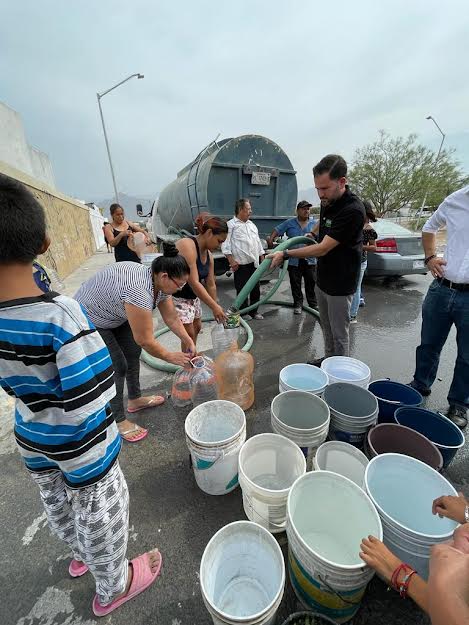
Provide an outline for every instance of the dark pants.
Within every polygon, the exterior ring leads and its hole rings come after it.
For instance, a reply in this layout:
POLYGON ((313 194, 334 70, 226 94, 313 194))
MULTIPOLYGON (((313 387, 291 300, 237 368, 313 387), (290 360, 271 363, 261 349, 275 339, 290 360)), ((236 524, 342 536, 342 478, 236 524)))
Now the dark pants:
POLYGON ((438 280, 434 280, 428 291, 423 304, 422 313, 421 343, 416 349, 416 366, 414 378, 417 387, 424 389, 431 388, 437 373, 441 351, 447 339, 450 329, 454 323, 456 329, 457 355, 452 382, 448 395, 448 404, 469 407, 469 291, 459 291, 440 284, 438 280))
POLYGON ((304 278, 306 298, 309 306, 315 308, 317 307, 315 292, 315 272, 316 266, 307 263, 306 259, 299 259, 299 266, 290 266, 289 264, 288 270, 294 306, 296 308, 300 308, 303 304, 302 281, 304 278))
POLYGON ((127 381, 128 399, 136 399, 140 397, 141 393, 139 377, 141 348, 135 342, 129 323, 127 322, 115 328, 109 329, 98 329, 100 334, 108 348, 113 365, 116 390, 116 395, 110 402, 114 417, 117 423, 122 422, 126 417, 123 400, 124 380, 127 381))
MULTIPOLYGON (((238 269, 234 273, 234 282, 237 294, 239 294, 249 279, 254 273, 256 269, 253 263, 243 265, 239 265, 238 269)), ((247 298, 240 307, 240 311, 248 306, 248 305, 252 305, 258 302, 260 298, 260 285, 258 281, 249 295, 249 304, 247 298)), ((249 312, 254 315, 257 311, 257 307, 249 312)))

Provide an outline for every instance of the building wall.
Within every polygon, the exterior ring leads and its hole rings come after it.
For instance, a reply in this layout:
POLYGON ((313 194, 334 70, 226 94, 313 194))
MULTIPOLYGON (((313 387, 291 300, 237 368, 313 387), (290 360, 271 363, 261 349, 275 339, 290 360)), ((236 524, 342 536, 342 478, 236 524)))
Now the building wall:
POLYGON ((97 250, 89 214, 89 210, 87 206, 69 197, 62 194, 50 186, 1 161, 0 162, 0 172, 20 181, 31 191, 45 209, 49 235, 51 239, 51 245, 48 251, 39 258, 39 262, 55 270, 60 278, 64 278, 76 269, 97 250))
POLYGON ((52 166, 48 155, 33 147, 28 144, 21 117, 17 112, 0 101, 0 160, 21 171, 43 182, 52 187, 55 187, 55 183, 52 166))

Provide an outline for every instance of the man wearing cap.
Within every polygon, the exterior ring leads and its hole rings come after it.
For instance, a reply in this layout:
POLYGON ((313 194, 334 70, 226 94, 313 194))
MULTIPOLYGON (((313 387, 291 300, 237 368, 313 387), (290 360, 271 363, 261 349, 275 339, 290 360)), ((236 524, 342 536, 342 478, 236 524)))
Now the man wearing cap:
MULTIPOLYGON (((292 258, 289 259, 288 270, 294 306, 294 314, 301 314, 303 302, 302 281, 304 279, 306 298, 309 306, 313 308, 317 307, 315 292, 315 285, 316 261, 316 257, 300 258, 292 258)), ((310 236, 317 222, 318 221, 310 216, 310 210, 313 205, 304 200, 298 203, 296 210, 296 217, 293 217, 283 222, 274 229, 271 235, 267 240, 268 246, 271 248, 275 239, 286 234, 289 239, 298 236, 310 236)), ((301 248, 304 245, 300 244, 289 249, 301 248)))

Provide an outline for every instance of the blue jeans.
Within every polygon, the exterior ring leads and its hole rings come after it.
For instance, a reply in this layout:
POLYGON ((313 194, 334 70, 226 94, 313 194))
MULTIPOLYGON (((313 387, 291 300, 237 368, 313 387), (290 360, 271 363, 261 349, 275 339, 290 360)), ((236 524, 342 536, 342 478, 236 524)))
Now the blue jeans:
POLYGON ((422 313, 421 343, 416 351, 416 367, 414 378, 417 388, 428 389, 432 386, 437 373, 441 351, 447 339, 451 326, 455 325, 457 332, 457 357, 454 370, 453 379, 448 395, 448 404, 469 407, 469 291, 459 291, 440 284, 438 280, 434 280, 428 291, 423 304, 422 313))
POLYGON ((352 317, 356 317, 358 312, 361 296, 361 287, 364 275, 367 265, 367 260, 361 263, 361 267, 359 279, 356 291, 353 298, 351 306, 350 315, 352 317))

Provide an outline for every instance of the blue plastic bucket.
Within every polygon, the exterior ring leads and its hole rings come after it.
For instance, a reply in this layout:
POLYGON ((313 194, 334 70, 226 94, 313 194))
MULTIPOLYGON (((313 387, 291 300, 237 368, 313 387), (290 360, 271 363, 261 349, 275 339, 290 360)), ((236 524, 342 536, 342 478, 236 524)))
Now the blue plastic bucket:
POLYGON ((395 420, 398 424, 406 426, 426 436, 440 451, 443 457, 443 468, 447 467, 453 459, 458 450, 464 445, 465 439, 460 429, 449 419, 441 414, 421 408, 413 408, 403 407, 397 409, 395 413, 395 420))
POLYGON ((395 423, 394 414, 397 408, 410 406, 415 407, 421 406, 423 399, 422 395, 417 390, 407 385, 389 380, 378 380, 371 383, 368 388, 377 398, 379 407, 378 423, 395 423))

